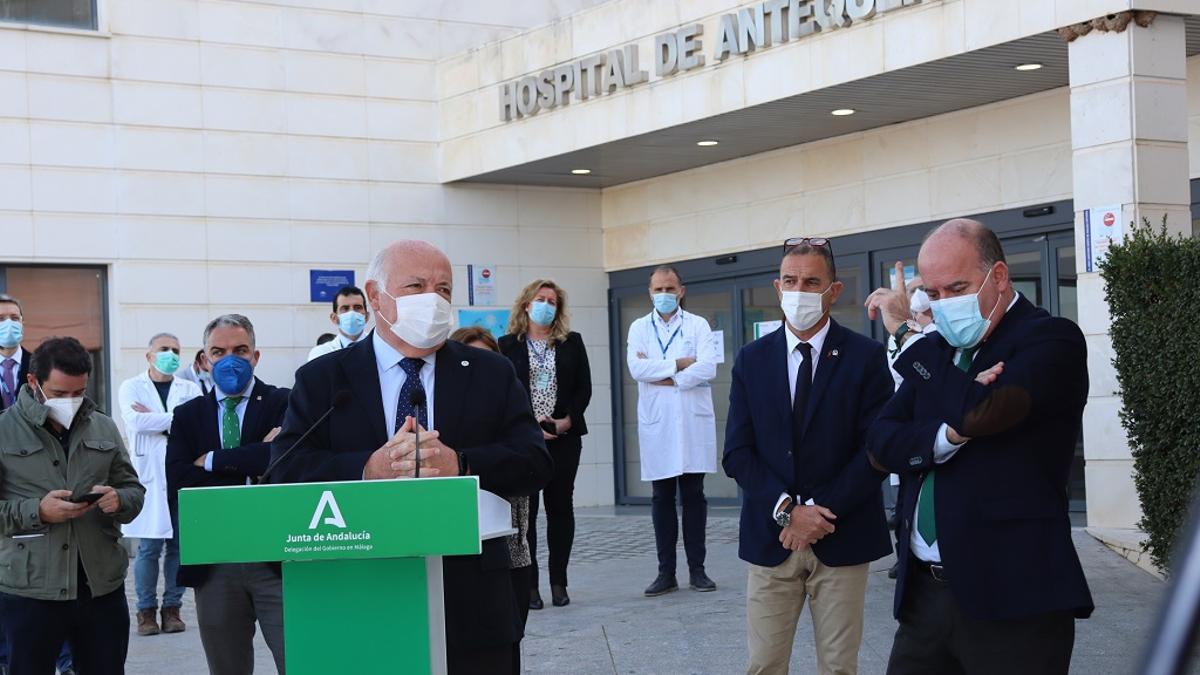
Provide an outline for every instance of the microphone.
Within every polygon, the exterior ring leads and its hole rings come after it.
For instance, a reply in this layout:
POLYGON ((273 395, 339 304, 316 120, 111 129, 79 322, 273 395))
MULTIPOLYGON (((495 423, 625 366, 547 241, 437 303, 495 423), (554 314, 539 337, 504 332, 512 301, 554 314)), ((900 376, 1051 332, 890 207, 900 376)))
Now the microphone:
POLYGON ((415 438, 415 459, 414 478, 420 478, 420 456, 419 452, 420 446, 420 410, 426 406, 426 395, 423 387, 414 389, 410 392, 409 401, 412 408, 415 419, 417 423, 414 428, 415 438))
POLYGON ((283 453, 270 463, 258 480, 255 484, 263 484, 271 472, 305 440, 338 408, 348 403, 353 397, 349 390, 339 390, 334 394, 330 407, 283 453))

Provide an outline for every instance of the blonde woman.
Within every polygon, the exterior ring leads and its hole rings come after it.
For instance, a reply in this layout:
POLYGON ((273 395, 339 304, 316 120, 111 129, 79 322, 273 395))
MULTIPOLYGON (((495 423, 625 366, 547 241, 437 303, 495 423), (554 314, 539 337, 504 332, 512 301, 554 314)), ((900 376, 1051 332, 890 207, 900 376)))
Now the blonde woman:
MULTIPOLYGON (((517 298, 510 315, 507 334, 500 339, 500 351, 511 360, 521 381, 529 392, 533 411, 542 427, 546 443, 554 462, 553 478, 543 490, 547 519, 548 568, 553 605, 564 606, 571 602, 567 593, 567 567, 574 536, 573 491, 581 454, 582 438, 587 432, 584 414, 592 394, 589 362, 581 335, 570 331, 566 292, 552 280, 538 279, 526 286, 517 298)), ((531 494, 528 536, 532 560, 529 605, 532 610, 545 607, 539 592, 536 536, 538 496, 531 494)))

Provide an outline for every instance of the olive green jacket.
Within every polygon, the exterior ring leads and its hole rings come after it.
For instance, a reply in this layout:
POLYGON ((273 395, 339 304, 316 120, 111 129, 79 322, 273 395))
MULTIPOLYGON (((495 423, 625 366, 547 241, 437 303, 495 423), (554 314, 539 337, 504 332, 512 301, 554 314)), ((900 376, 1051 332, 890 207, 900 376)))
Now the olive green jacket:
POLYGON ((69 459, 55 436, 44 427, 49 410, 35 399, 29 387, 22 387, 15 405, 0 415, 0 593, 44 600, 75 600, 78 589, 77 560, 81 560, 93 596, 100 596, 119 589, 124 583, 128 562, 126 551, 118 543, 120 523, 129 523, 141 510, 145 495, 114 422, 86 398, 71 427, 69 459), (115 514, 105 514, 96 506, 82 516, 62 523, 44 524, 39 517, 39 501, 51 490, 64 489, 86 494, 95 485, 109 485, 117 490, 121 507, 115 514))

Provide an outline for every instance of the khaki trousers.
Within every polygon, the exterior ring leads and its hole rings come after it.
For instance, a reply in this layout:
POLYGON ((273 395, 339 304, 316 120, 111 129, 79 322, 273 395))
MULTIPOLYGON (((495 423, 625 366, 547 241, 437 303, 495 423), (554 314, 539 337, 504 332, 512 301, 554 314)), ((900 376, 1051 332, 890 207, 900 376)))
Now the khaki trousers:
POLYGON ((819 672, 823 675, 855 675, 863 630, 865 596, 869 564, 844 567, 829 567, 820 562, 809 548, 791 554, 779 567, 763 567, 750 564, 747 595, 749 675, 771 675, 787 673, 796 629, 806 598, 810 603, 819 672))

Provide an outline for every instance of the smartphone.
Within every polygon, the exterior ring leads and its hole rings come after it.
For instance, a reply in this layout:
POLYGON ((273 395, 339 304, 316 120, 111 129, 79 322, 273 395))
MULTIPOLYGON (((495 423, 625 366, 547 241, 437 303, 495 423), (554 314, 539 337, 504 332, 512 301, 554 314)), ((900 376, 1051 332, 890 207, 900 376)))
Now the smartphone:
POLYGON ((98 501, 103 495, 102 493, 87 493, 85 494, 73 495, 65 500, 74 503, 79 503, 92 504, 98 501))
POLYGON ((539 425, 544 432, 551 435, 557 435, 557 428, 555 422, 548 420, 546 420, 539 423, 539 425))

